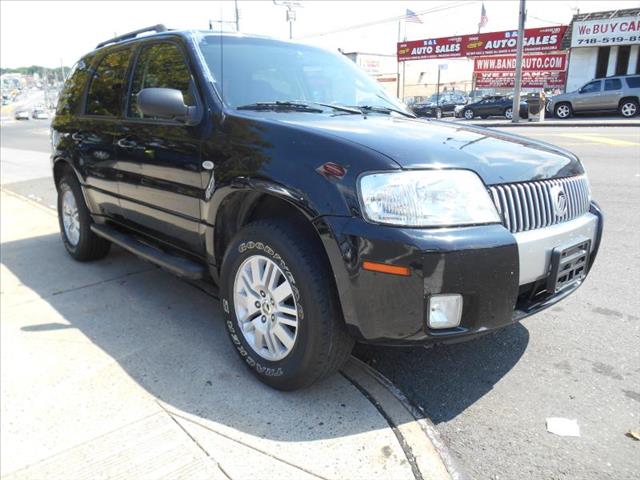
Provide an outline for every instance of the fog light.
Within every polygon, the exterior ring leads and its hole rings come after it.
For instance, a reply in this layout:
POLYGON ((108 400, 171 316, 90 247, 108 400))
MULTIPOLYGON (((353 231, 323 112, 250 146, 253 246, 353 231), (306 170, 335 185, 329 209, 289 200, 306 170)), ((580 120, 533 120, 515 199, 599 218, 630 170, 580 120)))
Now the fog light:
POLYGON ((463 302, 463 297, 459 294, 443 294, 439 295, 432 295, 429 300, 428 324, 431 329, 443 329, 456 327, 460 325, 463 302))

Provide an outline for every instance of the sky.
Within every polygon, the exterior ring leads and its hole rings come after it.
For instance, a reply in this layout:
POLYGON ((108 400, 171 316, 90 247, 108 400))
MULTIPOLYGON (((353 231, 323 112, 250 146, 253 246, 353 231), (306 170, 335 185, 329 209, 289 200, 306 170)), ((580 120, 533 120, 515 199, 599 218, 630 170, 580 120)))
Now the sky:
MULTIPOLYGON (((207 29, 210 20, 234 21, 234 3, 230 1, 31 1, 0 0, 0 67, 11 68, 35 64, 48 67, 69 66, 105 39, 147 26, 163 22, 168 28, 207 29)), ((425 14, 420 16, 422 24, 410 23, 406 25, 407 40, 475 33, 480 16, 482 1, 299 1, 293 39, 335 50, 393 54, 398 36, 398 21, 392 18, 405 14, 406 9, 425 14), (334 33, 327 32, 386 19, 390 21, 334 33)), ((579 9, 580 13, 640 7, 640 1, 600 0, 596 1, 528 0, 527 28, 569 23, 574 13, 579 9)), ((289 32, 285 16, 285 7, 276 5, 271 1, 239 1, 240 31, 287 39, 289 32)), ((484 2, 489 21, 483 32, 517 29, 518 2, 514 0, 484 2)), ((233 23, 224 23, 225 30, 234 28, 233 23)))

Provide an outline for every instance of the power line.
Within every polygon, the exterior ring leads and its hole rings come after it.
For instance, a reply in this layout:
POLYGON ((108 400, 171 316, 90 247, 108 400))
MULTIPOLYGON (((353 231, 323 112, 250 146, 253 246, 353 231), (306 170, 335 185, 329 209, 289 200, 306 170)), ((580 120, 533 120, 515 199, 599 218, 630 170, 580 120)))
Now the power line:
MULTIPOLYGON (((370 22, 339 28, 324 32, 320 32, 297 37, 297 39, 302 39, 333 34, 345 31, 368 27, 385 23, 393 22, 405 19, 410 16, 414 16, 414 15, 401 15, 370 22)), ((477 4, 479 1, 465 1, 450 5, 445 5, 422 11, 415 13, 415 16, 420 16, 425 14, 437 12, 470 5, 477 4)))

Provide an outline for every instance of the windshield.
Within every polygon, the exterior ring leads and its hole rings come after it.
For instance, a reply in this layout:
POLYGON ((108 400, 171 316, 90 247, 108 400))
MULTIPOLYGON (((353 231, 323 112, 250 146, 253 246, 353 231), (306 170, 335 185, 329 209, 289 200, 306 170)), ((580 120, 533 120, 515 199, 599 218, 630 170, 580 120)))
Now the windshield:
POLYGON ((301 102, 335 104, 346 106, 365 106, 392 108, 410 113, 400 101, 387 94, 383 87, 356 66, 351 60, 340 54, 330 52, 313 47, 264 39, 211 35, 204 35, 199 43, 199 47, 216 84, 217 89, 226 105, 234 108, 264 102, 301 102))

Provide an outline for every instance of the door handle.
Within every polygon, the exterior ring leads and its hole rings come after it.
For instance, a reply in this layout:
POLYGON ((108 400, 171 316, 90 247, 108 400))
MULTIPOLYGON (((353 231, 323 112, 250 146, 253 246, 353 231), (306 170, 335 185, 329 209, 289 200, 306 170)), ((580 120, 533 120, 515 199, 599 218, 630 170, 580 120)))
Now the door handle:
POLYGON ((138 147, 138 145, 135 141, 131 140, 123 139, 121 139, 117 141, 117 145, 122 148, 126 149, 130 149, 138 147))

